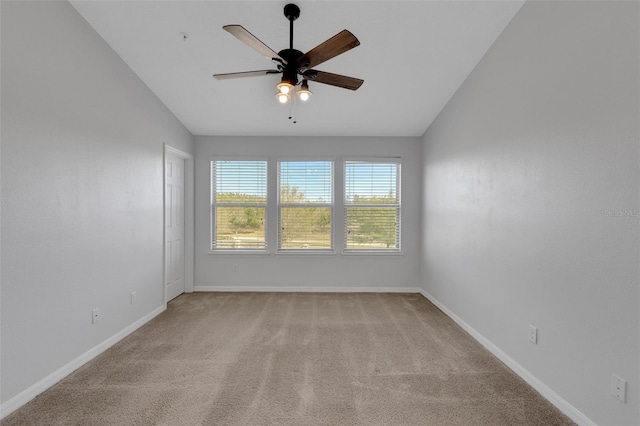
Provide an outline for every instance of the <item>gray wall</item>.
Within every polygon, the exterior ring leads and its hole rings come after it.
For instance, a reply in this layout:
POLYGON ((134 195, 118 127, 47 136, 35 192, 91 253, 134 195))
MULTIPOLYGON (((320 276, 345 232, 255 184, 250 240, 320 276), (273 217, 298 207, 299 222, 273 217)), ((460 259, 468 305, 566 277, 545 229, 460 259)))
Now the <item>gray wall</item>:
POLYGON ((594 422, 604 425, 640 425, 639 410, 639 234, 639 3, 635 2, 527 2, 502 34, 424 136, 423 165, 423 285, 428 293, 594 422), (611 373, 629 380, 626 405, 609 394, 611 373), (533 345, 526 340, 529 323, 539 328, 539 345, 533 345))
POLYGON ((2 147, 1 172, 2 186, 1 351, 2 403, 6 401, 159 307, 163 307, 163 142, 187 151, 193 151, 193 137, 67 2, 2 2, 1 6, 2 116, 2 147), (91 325, 91 309, 100 307, 102 318, 99 324, 91 325), (137 291, 137 304, 129 305, 130 291, 137 291))
MULTIPOLYGON (((416 288, 419 281, 420 243, 419 221, 420 197, 420 172, 421 138, 353 138, 293 137, 280 138, 272 137, 196 137, 196 174, 195 178, 196 202, 195 210, 197 234, 195 240, 195 287, 230 287, 237 289, 242 287, 283 288, 306 290, 313 287, 336 288, 356 287, 363 288, 416 288), (341 168, 339 160, 343 157, 355 156, 402 157, 402 255, 357 255, 341 256, 338 248, 336 256, 318 255, 280 255, 273 252, 269 255, 234 255, 209 254, 210 207, 209 184, 210 173, 209 162, 213 155, 224 156, 240 156, 245 155, 268 156, 271 160, 305 158, 331 158, 336 160, 336 169, 341 168), (238 265, 239 272, 233 272, 233 265, 238 265)), ((336 186, 341 186, 341 179, 336 177, 336 186)), ((278 237, 273 233, 272 240, 278 237)))

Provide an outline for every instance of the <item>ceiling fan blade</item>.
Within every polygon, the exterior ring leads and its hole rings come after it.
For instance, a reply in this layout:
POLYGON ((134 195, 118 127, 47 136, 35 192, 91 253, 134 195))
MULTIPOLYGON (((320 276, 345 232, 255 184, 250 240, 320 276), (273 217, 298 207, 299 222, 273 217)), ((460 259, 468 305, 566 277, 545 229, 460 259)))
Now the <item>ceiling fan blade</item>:
POLYGON ((364 80, 346 76, 321 71, 313 70, 307 70, 312 72, 308 75, 311 80, 312 81, 352 90, 357 90, 364 82, 364 80), (315 74, 315 77, 312 75, 315 74))
POLYGON ((262 55, 270 59, 277 59, 286 65, 287 62, 274 51, 260 40, 243 27, 240 25, 227 25, 222 28, 262 55))
POLYGON ((280 74, 280 71, 276 70, 260 70, 256 71, 238 72, 233 73, 215 74, 212 76, 219 80, 226 79, 246 77, 260 76, 272 74, 280 74))
POLYGON ((349 31, 345 29, 329 39, 312 49, 297 60, 297 64, 303 68, 312 68, 359 45, 361 44, 358 39, 349 31))

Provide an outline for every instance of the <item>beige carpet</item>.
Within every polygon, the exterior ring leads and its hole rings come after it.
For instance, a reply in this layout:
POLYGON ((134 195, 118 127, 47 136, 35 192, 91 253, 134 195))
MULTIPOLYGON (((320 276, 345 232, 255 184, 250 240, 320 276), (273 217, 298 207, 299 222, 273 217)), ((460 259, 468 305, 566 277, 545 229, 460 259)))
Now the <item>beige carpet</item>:
POLYGON ((242 293, 197 293, 181 296, 170 303, 167 311, 5 419, 1 425, 439 425, 571 425, 570 421, 419 294, 242 293))

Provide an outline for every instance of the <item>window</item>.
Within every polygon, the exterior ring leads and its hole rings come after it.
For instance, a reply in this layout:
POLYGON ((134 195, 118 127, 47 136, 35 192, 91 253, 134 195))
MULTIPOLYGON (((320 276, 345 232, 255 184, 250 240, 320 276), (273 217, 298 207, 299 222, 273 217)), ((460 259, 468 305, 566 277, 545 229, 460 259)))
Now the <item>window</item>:
POLYGON ((241 252, 266 253, 268 248, 291 253, 333 253, 337 243, 344 253, 399 253, 401 249, 401 190, 401 160, 397 158, 362 158, 345 160, 340 166, 344 172, 335 174, 335 161, 319 159, 298 159, 283 161, 272 161, 265 158, 213 158, 210 163, 211 221, 210 247, 212 252, 241 252), (334 200, 334 184, 339 185, 338 200, 334 200), (343 229, 343 233, 336 235, 333 229, 343 229))
POLYGON ((400 251, 400 164, 391 162, 374 162, 346 161, 345 166, 345 190, 344 197, 345 221, 344 225, 345 235, 345 250, 382 251, 400 251))
POLYGON ((266 249, 265 221, 267 197, 267 162, 259 160, 213 160, 211 164, 211 209, 212 221, 211 250, 259 249, 266 249))
POLYGON ((278 249, 283 250, 307 249, 312 250, 332 250, 333 180, 333 161, 285 161, 278 163, 278 173, 279 195, 278 204, 279 228, 278 249))

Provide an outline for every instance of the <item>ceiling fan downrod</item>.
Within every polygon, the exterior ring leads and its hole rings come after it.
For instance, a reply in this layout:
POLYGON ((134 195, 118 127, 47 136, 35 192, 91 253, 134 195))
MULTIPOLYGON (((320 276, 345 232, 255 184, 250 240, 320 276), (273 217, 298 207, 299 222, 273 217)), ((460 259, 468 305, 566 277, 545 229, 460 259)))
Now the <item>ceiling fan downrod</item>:
POLYGON ((279 52, 278 55, 287 61, 282 68, 283 77, 282 78, 282 83, 290 84, 293 87, 297 86, 298 82, 298 73, 299 69, 297 61, 304 53, 293 48, 293 23, 300 15, 300 10, 298 6, 294 4, 287 4, 284 8, 283 14, 289 21, 290 42, 289 49, 285 49, 279 52))
POLYGON ((290 45, 289 49, 293 50, 293 23, 300 15, 300 10, 298 6, 294 4, 287 4, 284 8, 284 16, 289 20, 290 24, 290 45))

